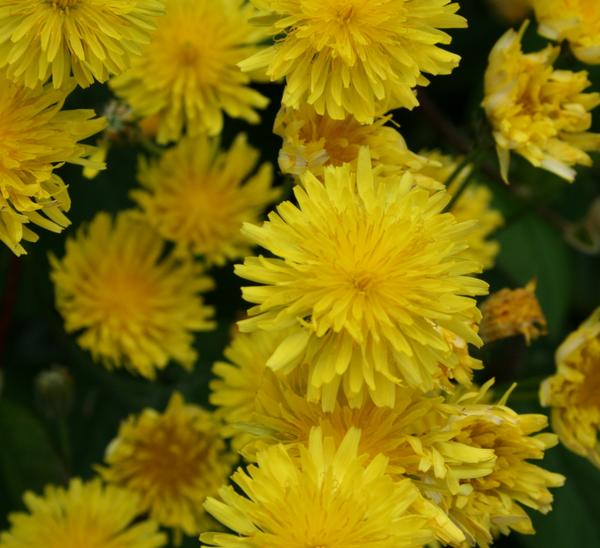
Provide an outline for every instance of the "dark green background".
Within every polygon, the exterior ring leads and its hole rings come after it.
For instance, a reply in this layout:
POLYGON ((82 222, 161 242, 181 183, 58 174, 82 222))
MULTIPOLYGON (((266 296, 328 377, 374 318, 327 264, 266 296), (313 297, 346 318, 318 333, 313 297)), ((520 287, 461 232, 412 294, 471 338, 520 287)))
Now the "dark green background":
MULTIPOLYGON (((71 476, 91 477, 93 464, 101 462, 104 449, 115 434, 121 419, 150 405, 162 410, 173 390, 178 389, 191 401, 206 405, 211 363, 221 357, 233 319, 244 307, 231 265, 212 271, 218 287, 207 299, 217 307, 219 330, 196 337, 200 359, 192 375, 173 365, 162 373, 154 384, 120 371, 112 374, 93 362, 64 331, 62 322, 53 305, 53 291, 48 276, 48 252, 63 255, 64 239, 99 210, 116 211, 133 206, 127 194, 135 185, 136 156, 142 151, 127 145, 111 150, 108 169, 91 182, 83 179, 78 168, 67 166, 60 173, 69 184, 73 205, 69 216, 74 226, 59 236, 40 230, 41 242, 27 246, 29 254, 16 261, 4 247, 0 249, 0 322, 4 340, 0 347, 0 362, 4 376, 4 388, 0 397, 0 528, 5 528, 7 512, 21 509, 21 495, 27 488, 39 492, 46 483, 63 483, 71 476), (75 404, 66 422, 71 455, 64 455, 56 422, 46 418, 34 398, 33 380, 37 373, 56 363, 68 367, 75 384, 75 404)), ((553 353, 563 338, 600 304, 600 259, 583 255, 567 245, 560 232, 539 209, 555 212, 568 221, 583 218, 592 200, 599 195, 600 162, 592 169, 581 169, 575 185, 570 185, 550 174, 533 169, 523 161, 515 160, 511 191, 485 175, 479 178, 494 190, 495 203, 510 220, 497 236, 503 247, 495 269, 485 274, 492 290, 523 285, 533 277, 538 278, 538 295, 549 322, 549 335, 527 347, 520 338, 495 343, 481 352, 488 365, 482 378, 496 377, 502 386, 516 379, 536 378, 553 372, 553 353), (525 201, 515 194, 528 196, 525 201)), ((566 487, 556 490, 555 509, 549 516, 533 516, 538 535, 531 537, 515 535, 499 540, 497 545, 533 547, 600 547, 600 472, 584 460, 559 447, 550 451, 543 465, 568 476, 566 487)), ((507 26, 487 12, 484 1, 468 0, 461 11, 469 19, 470 29, 455 31, 451 49, 463 57, 462 65, 449 77, 434 77, 426 94, 471 143, 481 137, 479 104, 482 97, 482 80, 488 53, 507 26)), ((276 86, 259 86, 272 100, 260 127, 251 127, 228 119, 223 139, 226 146, 238 131, 248 130, 251 142, 263 151, 264 158, 275 162, 280 142, 270 131, 282 91, 276 86)), ((420 109, 395 113, 411 149, 436 148, 456 153, 456 148, 420 109)), ((70 97, 70 106, 102 108, 109 96, 105 87, 97 86, 70 97)), ((530 389, 518 389, 510 403, 520 411, 541 412, 530 389)), ((526 48, 542 47, 544 43, 531 28, 526 37, 526 48)), ((593 70, 594 89, 600 90, 600 71, 593 70)), ((184 545, 197 546, 196 539, 188 539, 184 545)), ((495 166, 493 154, 486 161, 495 166)), ((567 59, 572 67, 584 68, 567 59)))

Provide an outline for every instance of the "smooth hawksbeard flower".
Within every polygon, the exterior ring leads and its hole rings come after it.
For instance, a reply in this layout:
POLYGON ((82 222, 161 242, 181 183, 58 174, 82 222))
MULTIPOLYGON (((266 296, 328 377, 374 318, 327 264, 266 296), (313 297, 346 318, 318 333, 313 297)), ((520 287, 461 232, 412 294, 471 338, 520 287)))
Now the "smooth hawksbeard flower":
POLYGON ((231 117, 243 119, 256 124, 260 119, 254 109, 266 107, 268 100, 249 87, 250 77, 242 73, 236 64, 256 50, 256 45, 263 37, 263 31, 250 25, 249 20, 255 13, 254 9, 243 0, 166 0, 166 13, 159 21, 151 42, 134 61, 130 70, 112 81, 112 86, 118 95, 131 105, 137 115, 143 117, 158 115, 157 141, 162 142, 177 141, 184 131, 193 136, 204 133, 216 135, 222 131, 224 112, 231 117))
POLYGON ((65 327, 68 332, 80 332, 78 343, 108 368, 124 367, 149 379, 155 378, 157 369, 163 369, 171 359, 190 369, 196 361, 192 331, 210 330, 215 325, 210 320, 213 310, 205 305, 199 293, 212 287, 212 280, 204 276, 203 269, 189 258, 165 253, 165 242, 132 212, 121 212, 114 221, 107 213, 100 213, 74 237, 67 240, 65 257, 60 260, 51 255, 51 277, 55 287, 57 308, 65 320, 65 327))
MULTIPOLYGON (((492 193, 486 186, 481 184, 468 183, 467 187, 453 204, 450 211, 460 221, 477 221, 476 227, 470 234, 468 241, 469 246, 468 255, 482 264, 485 269, 492 268, 500 248, 498 242, 489 238, 503 223, 503 218, 501 213, 491 207, 492 193)), ((427 176, 436 181, 443 183, 449 179, 460 165, 461 159, 457 158, 434 151, 421 151, 421 156, 428 160, 421 169, 421 175, 427 176)), ((453 196, 461 189, 472 168, 468 165, 464 168, 451 183, 447 190, 453 196)))
POLYGON ((600 4, 595 0, 531 0, 539 25, 538 30, 541 35, 549 39, 559 41, 568 40, 572 50, 576 57, 584 63, 593 64, 600 64, 600 4))
POLYGON ((267 21, 271 22, 271 33, 276 39, 274 43, 240 64, 244 71, 266 69, 266 73, 272 80, 287 79, 282 101, 285 106, 297 109, 306 103, 314 107, 318 114, 341 120, 349 113, 361 123, 372 123, 377 114, 399 107, 415 107, 418 103, 414 88, 428 83, 423 74, 448 74, 458 65, 459 57, 440 48, 436 44, 450 44, 451 37, 439 29, 467 27, 465 19, 457 15, 458 4, 449 0, 381 0, 375 4, 370 0, 253 0, 254 4, 265 11, 267 21))
POLYGON ((409 480, 395 482, 385 474, 387 462, 384 456, 378 455, 366 466, 359 457, 360 430, 351 429, 338 446, 317 428, 311 432, 307 447, 301 447, 299 458, 291 456, 284 446, 278 445, 268 448, 257 456, 257 466, 252 465, 245 471, 240 469, 231 477, 245 495, 238 494, 231 486, 220 488, 219 499, 209 497, 205 503, 205 509, 235 533, 204 533, 200 540, 208 545, 225 547, 246 546, 301 548, 307 546, 358 548, 397 548, 420 547, 433 538, 424 518, 416 514, 411 507, 418 498, 418 492, 409 480))
POLYGON ((195 138, 185 138, 154 162, 141 161, 138 178, 143 188, 132 192, 132 197, 144 212, 147 220, 163 237, 196 254, 201 254, 208 263, 222 265, 228 260, 243 257, 251 253, 251 244, 240 232, 243 221, 257 222, 266 207, 279 196, 279 191, 272 188, 272 165, 266 162, 254 173, 259 157, 258 151, 248 145, 245 134, 240 134, 228 151, 220 152, 218 140, 205 137, 195 138))
POLYGON ((63 214, 71 208, 67 186, 53 170, 65 163, 92 166, 99 169, 104 166, 89 160, 95 148, 78 142, 102 130, 105 125, 104 119, 94 118, 95 114, 92 110, 61 110, 67 95, 72 88, 62 91, 41 87, 35 90, 30 90, 10 82, 0 76, 0 178, 0 240, 18 255, 26 253, 20 241, 37 241, 37 236, 27 225, 34 224, 53 232, 60 232, 71 223, 63 214))
POLYGON ((72 74, 80 86, 86 87, 97 81, 104 82, 112 75, 121 73, 129 66, 131 59, 139 53, 142 45, 148 42, 156 17, 164 11, 164 0, 3 0, 0 15, 0 68, 6 68, 6 73, 11 80, 21 82, 32 89, 52 78, 53 87, 60 88, 72 74))
POLYGON ((83 548, 158 548, 166 545, 166 537, 159 532, 157 524, 152 521, 139 519, 139 503, 138 496, 128 491, 111 486, 103 486, 98 479, 85 483, 78 479, 72 479, 67 488, 47 486, 42 497, 29 492, 24 495, 24 502, 29 513, 16 513, 9 516, 11 528, 6 532, 0 534, 0 548, 83 548))
POLYGON ((485 78, 485 98, 482 104, 493 129, 503 178, 508 181, 508 175, 511 151, 518 153, 535 166, 548 170, 571 182, 576 178, 575 165, 592 165, 592 160, 586 151, 600 151, 600 134, 588 133, 592 123, 591 110, 600 104, 600 93, 583 93, 590 84, 586 71, 575 72, 554 69, 553 64, 559 53, 559 48, 550 46, 536 53, 524 54, 521 49, 521 40, 527 24, 523 24, 519 32, 510 29, 497 43, 491 52, 485 78))
POLYGON ((122 423, 117 436, 108 446, 105 457, 106 467, 99 468, 99 472, 105 481, 124 488, 140 497, 139 511, 149 513, 151 517, 163 526, 174 528, 189 535, 196 535, 206 528, 212 521, 203 511, 202 504, 207 495, 214 495, 230 473, 236 456, 226 450, 218 421, 211 413, 196 405, 186 404, 179 393, 175 392, 163 414, 147 408, 139 416, 131 416, 122 423))
POLYGON ((335 120, 326 115, 318 115, 313 108, 308 106, 301 106, 298 110, 282 107, 275 121, 274 132, 284 140, 279 155, 279 166, 283 173, 299 177, 309 171, 318 178, 322 178, 325 166, 339 166, 349 162, 355 169, 361 147, 365 146, 369 147, 374 166, 381 166, 384 170, 399 173, 410 170, 415 176, 419 185, 439 189, 443 186, 432 179, 420 174, 429 161, 409 150, 403 137, 397 130, 385 124, 390 120, 389 116, 378 117, 372 124, 364 125, 349 116, 342 120, 335 120))
POLYGON ((477 392, 468 393, 447 402, 454 410, 448 416, 445 429, 454 432, 453 440, 474 450, 478 449, 494 451, 495 459, 492 471, 486 475, 475 474, 472 479, 459 481, 458 489, 448 489, 448 482, 441 482, 432 474, 424 475, 417 479, 422 493, 443 509, 465 534, 469 544, 488 548, 496 536, 509 533, 513 530, 523 534, 535 533, 530 517, 522 506, 544 513, 550 512, 553 496, 548 488, 563 486, 565 477, 548 471, 528 461, 542 459, 546 450, 556 445, 557 441, 555 434, 538 432, 547 426, 546 415, 526 414, 520 415, 506 406, 507 393, 497 404, 486 403, 486 393, 491 383, 489 382, 477 392))
POLYGON ((566 447, 575 453, 586 458, 600 469, 600 444, 598 440, 600 427, 600 307, 574 332, 569 335, 556 352, 557 373, 541 383, 540 398, 542 405, 551 407, 551 419, 552 427, 566 447))
POLYGON ((313 401, 321 399, 325 410, 333 408, 340 383, 352 405, 360 405, 367 393, 379 405, 394 405, 394 385, 403 380, 410 385, 426 390, 435 387, 433 376, 442 365, 451 370, 458 365, 458 358, 439 328, 443 328, 473 344, 481 343, 472 325, 480 319, 473 296, 486 293, 487 283, 469 276, 481 266, 463 256, 471 223, 458 223, 451 214, 441 212, 449 200, 446 192, 431 194, 416 187, 409 172, 401 177, 378 180, 372 168, 368 150, 362 149, 355 173, 348 164, 325 169, 324 184, 308 172, 294 191, 299 206, 284 201, 262 226, 244 225, 244 233, 276 258, 250 257, 235 268, 239 276, 263 285, 243 288, 244 299, 257 305, 249 310, 250 318, 239 323, 241 331, 292 329, 291 333, 280 345, 268 361, 268 366, 287 374, 302 363, 308 364, 310 375, 308 398, 313 401))

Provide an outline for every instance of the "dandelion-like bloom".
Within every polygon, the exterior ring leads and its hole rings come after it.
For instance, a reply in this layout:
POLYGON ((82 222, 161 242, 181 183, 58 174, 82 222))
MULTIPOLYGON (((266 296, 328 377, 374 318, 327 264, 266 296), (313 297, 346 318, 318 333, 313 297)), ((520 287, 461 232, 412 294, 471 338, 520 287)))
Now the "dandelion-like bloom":
POLYGON ((372 123, 377 115, 388 110, 401 107, 413 108, 418 104, 414 87, 429 83, 422 73, 435 75, 448 74, 458 65, 460 57, 440 48, 437 44, 449 44, 452 37, 439 29, 466 28, 466 20, 457 14, 458 4, 449 0, 382 0, 374 4, 369 0, 254 0, 255 4, 268 14, 267 21, 271 22, 271 34, 278 38, 274 43, 240 64, 244 71, 263 69, 272 80, 287 79, 282 104, 298 110, 302 104, 309 104, 321 115, 327 114, 331 118, 341 120, 349 113, 361 123, 372 123))
POLYGON ((174 393, 167 407, 162 414, 147 408, 137 416, 131 416, 121 424, 117 437, 108 446, 105 457, 106 467, 99 468, 99 472, 105 481, 127 489, 140 497, 139 511, 146 512, 161 525, 192 535, 198 534, 212 522, 202 509, 203 500, 209 495, 214 495, 228 476, 235 461, 235 456, 226 450, 218 421, 211 413, 196 405, 186 404, 179 393, 174 393))
POLYGON ((112 86, 119 96, 132 106, 137 115, 143 117, 160 116, 156 139, 160 142, 177 141, 184 131, 193 136, 204 133, 216 135, 222 131, 224 113, 234 118, 241 118, 251 123, 258 123, 259 117, 254 109, 266 107, 267 99, 249 87, 250 77, 242 73, 236 64, 256 50, 256 45, 264 36, 262 29, 253 27, 248 21, 256 12, 245 0, 166 0, 166 14, 160 18, 151 42, 133 62, 130 70, 112 81, 112 86))
POLYGON ((441 185, 429 177, 422 175, 422 171, 428 163, 427 159, 410 151, 402 135, 395 128, 385 125, 391 117, 379 117, 371 124, 365 126, 349 116, 342 120, 335 120, 326 115, 318 115, 312 107, 304 105, 297 110, 283 107, 278 114, 275 123, 274 132, 284 140, 279 155, 279 166, 284 173, 299 177, 308 171, 319 178, 323 177, 324 168, 328 166, 340 166, 345 163, 350 163, 355 169, 360 148, 364 146, 369 147, 374 166, 379 166, 388 171, 400 172, 411 171, 417 179, 417 183, 425 187, 440 189, 441 185))
POLYGON ((396 483, 386 474, 387 460, 383 455, 377 455, 366 467, 359 458, 360 431, 352 428, 338 446, 317 428, 311 432, 307 447, 301 447, 299 458, 293 458, 283 445, 272 446, 258 455, 257 466, 252 465, 245 471, 240 469, 231 477, 245 495, 238 494, 231 486, 222 487, 219 492, 220 500, 209 497, 205 503, 205 509, 235 533, 204 533, 200 540, 210 546, 232 547, 237 546, 260 546, 264 548, 318 546, 342 546, 346 548, 397 548, 420 547, 432 539, 433 535, 427 527, 426 519, 416 514, 411 507, 419 497, 418 491, 407 478, 396 483))
POLYGON ((212 308, 205 305, 199 293, 212 287, 212 280, 204 276, 203 269, 188 257, 177 257, 173 253, 165 255, 165 242, 132 212, 122 212, 113 221, 107 213, 100 213, 74 237, 67 240, 65 257, 60 260, 51 255, 52 278, 56 292, 56 305, 65 322, 67 332, 80 332, 78 343, 109 369, 123 367, 150 379, 155 379, 157 369, 165 368, 171 358, 190 370, 196 359, 196 352, 193 348, 193 331, 213 329, 212 308))
POLYGON ((140 51, 143 44, 148 43, 157 17, 164 12, 164 0, 54 0, 50 1, 30 0, 3 0, 0 15, 0 68, 5 68, 7 75, 11 80, 21 82, 33 89, 51 78, 55 88, 61 87, 72 74, 80 86, 86 87, 96 81, 105 82, 109 76, 122 73, 140 51))
POLYGON ((599 307, 579 328, 568 336, 556 352, 557 373, 541 383, 540 398, 542 405, 551 407, 551 424, 563 444, 573 452, 586 458, 600 469, 600 442, 598 442, 600 427, 600 309, 599 307))
POLYGON ((70 224, 64 213, 71 207, 67 186, 53 170, 65 163, 69 163, 100 168, 104 166, 88 160, 96 149, 78 142, 104 129, 105 121, 96 117, 93 110, 62 110, 65 99, 72 87, 62 92, 45 87, 30 90, 10 82, 0 76, 0 178, 0 240, 18 255, 26 253, 21 241, 37 241, 37 236, 27 225, 34 224, 53 232, 60 232, 70 224))
POLYGON ((473 296, 487 293, 487 283, 470 276, 481 269, 479 264, 463 256, 471 223, 458 223, 450 213, 441 213, 450 198, 445 192, 431 193, 414 186, 414 180, 408 172, 401 177, 379 180, 373 171, 367 148, 361 150, 356 172, 348 165, 324 170, 324 184, 308 172, 295 189, 298 206, 284 201, 262 226, 244 225, 245 234, 273 254, 276 258, 250 257, 235 270, 242 277, 263 285, 243 288, 244 299, 257 305, 248 310, 252 317, 239 323, 241 331, 292 329, 268 361, 268 367, 288 373, 304 362, 308 364, 310 375, 308 398, 313 401, 322 399, 324 409, 332 409, 340 383, 352 405, 360 405, 367 394, 379 405, 394 405, 394 386, 402 379, 411 386, 427 390, 436 386, 433 377, 441 364, 451 370, 458 365, 459 360, 440 327, 478 346, 481 342, 473 326, 480 318, 473 296))
POLYGON ((575 165, 592 166, 592 160, 586 151, 600 151, 600 134, 588 132, 592 123, 591 111, 600 104, 600 93, 583 93, 590 84, 586 71, 575 72, 554 69, 553 64, 559 54, 560 48, 550 46, 538 52, 526 54, 521 50, 521 40, 527 25, 526 22, 518 33, 511 29, 499 40, 492 50, 485 76, 485 97, 482 103, 493 129, 503 178, 508 181, 510 153, 515 152, 527 159, 533 165, 549 171, 571 182, 576 178, 575 165))
MULTIPOLYGON (((468 255, 482 264, 485 269, 492 268, 500 248, 498 242, 489 238, 503 223, 503 218, 501 213, 491 207, 492 193, 485 185, 473 183, 469 184, 451 207, 451 211, 458 221, 477 221, 476 227, 470 234, 468 241, 469 246, 468 255)), ((451 177, 460 164, 460 159, 434 151, 421 152, 421 156, 429 160, 420 170, 420 174, 443 183, 451 177)), ((459 191, 465 183, 466 178, 470 176, 471 166, 466 166, 452 182, 447 190, 452 195, 459 191)))
POLYGON ((595 0, 531 0, 539 25, 538 30, 541 35, 549 39, 557 41, 567 40, 575 56, 584 63, 595 64, 600 64, 600 4, 595 0))
POLYGON ((534 279, 523 288, 512 290, 506 288, 490 295, 481 306, 482 318, 480 329, 480 335, 486 344, 498 340, 521 334, 525 337, 527 344, 543 335, 547 334, 547 321, 535 294, 536 280, 534 279))
POLYGON ((98 479, 84 483, 79 478, 70 480, 68 488, 47 486, 42 497, 27 491, 23 498, 28 513, 16 513, 9 516, 10 528, 7 532, 0 533, 0 548, 82 548, 158 548, 166 545, 166 538, 158 529, 158 525, 152 521, 138 518, 139 512, 139 503, 138 496, 128 491, 112 486, 103 486, 98 479))
POLYGON ((544 513, 550 512, 553 498, 549 488, 562 486, 565 479, 562 475, 550 472, 528 461, 542 459, 546 450, 556 445, 557 441, 555 434, 538 433, 548 425, 546 415, 526 414, 520 415, 506 406, 506 395, 496 404, 485 403, 489 383, 479 391, 465 394, 453 403, 454 411, 449 415, 447 428, 454 432, 454 440, 474 449, 478 448, 492 450, 496 458, 491 472, 485 475, 477 475, 467 481, 461 481, 458 490, 448 490, 447 482, 442 484, 431 474, 420 482, 420 488, 424 495, 439 505, 464 532, 470 545, 476 545, 488 548, 496 536, 509 533, 513 530, 523 534, 534 534, 534 530, 529 516, 522 506, 544 513))
POLYGON ((141 161, 138 178, 143 188, 130 193, 143 211, 148 222, 163 237, 196 254, 201 254, 209 264, 223 265, 226 261, 251 254, 251 243, 239 232, 244 221, 257 222, 267 206, 279 197, 279 191, 272 188, 272 165, 266 162, 254 173, 259 157, 258 151, 248 145, 245 134, 240 134, 228 151, 220 152, 218 140, 205 137, 195 138, 185 138, 166 152, 158 161, 141 161))

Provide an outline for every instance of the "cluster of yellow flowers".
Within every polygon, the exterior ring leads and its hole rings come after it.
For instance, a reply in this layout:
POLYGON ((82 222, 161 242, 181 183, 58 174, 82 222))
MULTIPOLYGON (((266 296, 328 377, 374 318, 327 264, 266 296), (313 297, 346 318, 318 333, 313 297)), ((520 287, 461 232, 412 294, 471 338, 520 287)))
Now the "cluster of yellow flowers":
MULTIPOLYGON (((427 77, 451 73, 460 57, 440 47, 452 42, 445 30, 467 26, 454 0, 36 0, 0 2, 0 239, 18 255, 26 252, 20 242, 36 240, 29 223, 57 232, 68 226, 69 194, 56 169, 66 162, 82 165, 92 174, 103 167, 106 148, 79 143, 105 128, 107 121, 86 110, 62 109, 71 90, 104 81, 128 106, 131 120, 160 145, 160 157, 139 159, 133 208, 115 214, 100 212, 67 240, 64 257, 50 256, 57 309, 80 346, 108 369, 123 368, 152 381, 172 361, 191 371, 197 361, 194 333, 215 328, 215 310, 203 297, 215 285, 208 269, 236 261, 235 274, 252 284, 241 289, 250 305, 221 361, 213 365, 209 411, 174 393, 163 413, 147 408, 123 421, 92 481, 72 480, 66 488, 49 487, 43 497, 26 494, 27 513, 13 514, 9 531, 0 534, 0 548, 155 548, 168 542, 158 526, 171 529, 178 544, 182 534, 197 535, 206 546, 273 547, 417 548, 432 543, 489 547, 500 534, 535 532, 525 507, 547 514, 563 477, 535 465, 558 440, 542 414, 518 414, 507 405, 510 390, 500 397, 491 394, 492 379, 478 388, 472 375, 484 365, 469 352, 498 333, 484 323, 476 299, 489 291, 479 274, 493 265, 500 246, 489 237, 504 223, 485 184, 470 183, 473 165, 435 150, 412 152, 388 112, 418 106, 417 86, 428 85, 427 77), (273 130, 282 140, 278 168, 293 181, 293 193, 262 221, 263 214, 284 192, 273 186, 273 168, 241 133, 224 149, 221 137, 225 116, 256 124, 268 100, 251 86, 252 82, 284 82, 283 99, 273 130), (231 475, 239 454, 246 462, 231 475)), ((491 52, 483 105, 494 132, 503 178, 508 179, 511 151, 572 182, 577 164, 590 165, 589 151, 600 150, 600 135, 590 133, 592 109, 600 103, 599 93, 586 93, 588 74, 554 69, 558 46, 528 55, 521 51, 522 30, 509 30, 491 52)), ((566 445, 599 466, 600 317, 598 312, 558 349, 558 372, 542 385, 541 402, 552 407, 552 424, 566 445)), ((533 2, 543 36, 568 40, 579 60, 598 63, 600 13, 592 0, 533 2), (567 26, 558 15, 565 10, 572 15, 567 26)), ((536 337, 546 326, 530 286, 522 290, 530 306, 506 330, 536 337)), ((505 312, 503 294, 488 303, 505 312)))

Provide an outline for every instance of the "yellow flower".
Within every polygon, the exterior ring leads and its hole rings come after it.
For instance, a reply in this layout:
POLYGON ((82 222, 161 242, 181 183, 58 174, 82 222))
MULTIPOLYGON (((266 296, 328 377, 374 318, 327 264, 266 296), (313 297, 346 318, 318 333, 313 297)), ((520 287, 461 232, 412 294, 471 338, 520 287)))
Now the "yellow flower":
POLYGON ((521 49, 521 39, 527 26, 526 22, 518 33, 511 29, 497 42, 491 53, 485 77, 485 98, 482 104, 492 125, 503 177, 507 181, 511 151, 518 153, 535 166, 550 171, 571 182, 576 178, 575 165, 592 165, 592 161, 586 151, 600 151, 600 134, 588 133, 592 123, 591 110, 600 104, 600 93, 583 93, 590 84, 586 71, 575 72, 554 69, 553 65, 561 48, 549 46, 539 52, 524 54, 521 49))
POLYGON ((265 21, 271 24, 271 33, 276 39, 274 43, 239 64, 244 71, 263 69, 272 80, 287 79, 282 104, 296 110, 306 103, 314 107, 318 114, 341 120, 349 113, 361 123, 372 123, 378 114, 399 107, 412 108, 418 104, 414 87, 429 83, 423 74, 448 74, 458 65, 459 56, 439 48, 437 44, 450 44, 451 37, 439 29, 467 27, 465 19, 457 15, 458 4, 447 0, 381 0, 375 4, 370 0, 253 0, 254 4, 265 11, 265 21))
POLYGON ((600 469, 600 444, 598 437, 600 426, 600 399, 598 395, 600 388, 600 307, 577 329, 569 335, 556 352, 557 373, 541 383, 540 398, 542 405, 551 407, 551 417, 552 427, 559 436, 562 443, 573 452, 586 458, 600 469))
POLYGON ((539 25, 539 33, 546 38, 557 41, 568 40, 576 57, 584 63, 593 64, 600 64, 600 4, 595 0, 531 0, 539 25))
POLYGON ((211 413, 196 405, 186 404, 179 393, 174 393, 165 411, 161 414, 151 409, 145 409, 137 416, 131 416, 121 424, 117 437, 108 446, 105 457, 106 467, 99 467, 98 471, 105 481, 127 489, 140 497, 139 512, 148 512, 153 519, 163 526, 170 527, 190 535, 196 535, 208 527, 211 521, 201 507, 206 496, 215 494, 230 473, 236 456, 227 452, 221 434, 219 423, 211 413))
POLYGON ((483 316, 480 328, 480 335, 486 344, 498 340, 521 334, 525 337, 527 344, 543 335, 547 334, 547 321, 535 294, 536 280, 534 279, 523 288, 512 290, 506 288, 492 294, 481 306, 481 311, 483 316))
POLYGON ((0 77, 0 178, 0 240, 18 255, 26 253, 20 241, 37 241, 37 236, 27 225, 32 223, 53 232, 60 232, 71 223, 63 213, 71 208, 67 187, 63 181, 53 170, 66 162, 101 169, 104 165, 89 160, 96 148, 78 142, 104 129, 105 119, 94 118, 95 114, 92 110, 61 110, 67 95, 73 86, 63 91, 54 90, 47 87, 31 90, 12 83, 0 77))
POLYGON ((191 370, 197 355, 193 347, 193 331, 212 329, 214 324, 209 319, 213 312, 212 308, 205 306, 199 292, 212 288, 212 280, 204 276, 202 268, 189 258, 164 255, 165 243, 132 212, 121 212, 114 221, 105 213, 100 213, 74 237, 67 240, 65 257, 61 260, 51 255, 52 277, 56 292, 56 305, 65 322, 67 332, 80 332, 78 339, 80 346, 89 351, 109 369, 123 367, 150 379, 172 359, 191 370))
MULTIPOLYGON (((503 223, 503 218, 500 212, 491 208, 492 194, 485 185, 470 183, 452 206, 451 211, 459 221, 477 221, 476 228, 472 231, 468 240, 469 248, 468 255, 482 264, 485 270, 493 267, 495 258, 499 251, 499 245, 497 241, 488 239, 503 223)), ((436 151, 421 152, 421 156, 429 160, 420 170, 420 174, 442 183, 448 180, 459 166, 462 159, 443 154, 436 151)), ((448 192, 453 195, 461 188, 466 179, 470 174, 471 166, 465 166, 448 188, 448 192)))
POLYGON ((263 37, 263 31, 252 27, 248 20, 256 11, 243 0, 166 0, 166 13, 159 21, 151 42, 133 62, 130 70, 112 81, 112 86, 119 96, 129 103, 140 117, 160 116, 157 140, 162 143, 178 140, 184 131, 193 136, 204 133, 215 135, 220 134, 223 124, 223 113, 256 124, 260 119, 254 109, 266 107, 267 99, 249 87, 250 77, 240 71, 236 64, 256 50, 256 45, 263 37))
POLYGON ((531 0, 488 0, 489 3, 494 11, 501 17, 509 23, 516 23, 521 21, 527 17, 531 9, 531 0))
POLYGON ((311 107, 304 105, 297 110, 282 107, 275 121, 274 132, 284 140, 279 155, 279 165, 283 173, 299 177, 308 171, 319 178, 323 177, 324 168, 328 166, 340 166, 345 163, 350 163, 355 169, 360 148, 367 145, 370 149, 373 164, 387 171, 399 172, 412 171, 417 179, 417 183, 425 187, 440 189, 441 185, 429 177, 421 176, 421 172, 427 164, 427 160, 409 150, 405 141, 401 134, 393 128, 385 125, 391 117, 379 117, 371 124, 365 126, 349 116, 342 120, 335 120, 326 115, 321 116, 311 107))
POLYGON ((562 486, 565 478, 559 474, 549 472, 528 461, 543 459, 545 450, 557 444, 556 436, 548 433, 537 433, 548 425, 545 415, 526 414, 520 415, 506 406, 506 395, 496 404, 485 403, 489 383, 478 392, 468 393, 449 403, 455 410, 449 415, 446 428, 454 432, 453 440, 475 450, 492 450, 496 458, 491 472, 485 475, 474 475, 472 479, 460 481, 457 491, 448 489, 447 483, 442 483, 431 474, 418 478, 420 489, 425 496, 439 505, 465 534, 469 544, 488 548, 496 536, 509 533, 513 530, 523 534, 533 534, 534 530, 529 516, 522 506, 544 513, 550 512, 553 497, 548 488, 562 486))
POLYGON ((98 479, 85 483, 77 478, 71 480, 67 488, 47 486, 42 497, 29 492, 25 493, 24 500, 28 513, 16 513, 9 516, 11 527, 8 531, 0 534, 0 548, 158 548, 166 545, 166 537, 159 531, 156 522, 138 518, 139 502, 136 494, 111 486, 103 486, 98 479))
POLYGON ((258 465, 236 471, 232 478, 246 496, 236 493, 232 487, 222 487, 219 492, 220 500, 209 497, 205 503, 205 509, 235 533, 204 533, 200 541, 211 546, 231 547, 258 546, 265 548, 299 548, 307 546, 336 546, 347 548, 397 548, 420 547, 433 538, 425 517, 417 515, 412 506, 420 498, 417 490, 407 478, 396 483, 385 473, 387 462, 383 455, 378 455, 366 466, 359 457, 360 430, 351 429, 337 447, 331 438, 325 437, 319 429, 313 429, 306 447, 301 447, 299 459, 292 457, 283 445, 272 446, 257 456, 258 465))
POLYGON ((21 82, 33 89, 51 78, 55 88, 60 88, 72 74, 79 85, 85 88, 96 81, 104 82, 112 75, 123 72, 139 52, 142 45, 148 42, 156 17, 164 12, 164 0, 3 0, 0 15, 0 68, 5 67, 6 73, 11 80, 21 82))
POLYGON ((160 160, 149 162, 141 160, 138 178, 144 188, 131 192, 132 197, 142 209, 149 224, 163 237, 174 242, 180 247, 203 256, 208 263, 222 265, 229 260, 242 257, 251 253, 251 245, 247 238, 240 234, 242 223, 246 221, 257 222, 267 206, 279 196, 279 191, 272 188, 272 166, 268 162, 264 164, 253 174, 259 159, 259 152, 248 145, 245 134, 240 134, 228 151, 220 151, 218 140, 205 137, 185 138, 163 155, 160 160))
POLYGON ((415 187, 410 172, 398 178, 378 179, 372 168, 368 150, 362 148, 355 173, 349 165, 326 168, 323 183, 307 172, 295 190, 298 206, 284 201, 262 226, 244 225, 243 232, 277 258, 250 257, 235 269, 240 276, 263 285, 243 288, 244 299, 257 305, 248 310, 252 317, 239 323, 241 331, 291 329, 291 334, 281 343, 268 362, 268 366, 286 373, 307 362, 310 372, 308 396, 311 401, 322 399, 324 409, 332 409, 340 383, 352 405, 360 405, 367 392, 377 405, 394 406, 394 385, 402 380, 425 391, 436 386, 432 376, 442 365, 452 370, 459 361, 439 327, 443 328, 472 344, 481 343, 472 325, 480 319, 473 296, 486 293, 488 284, 471 276, 481 266, 463 256, 471 223, 458 223, 451 214, 441 213, 450 198, 444 191, 433 194, 415 187))

